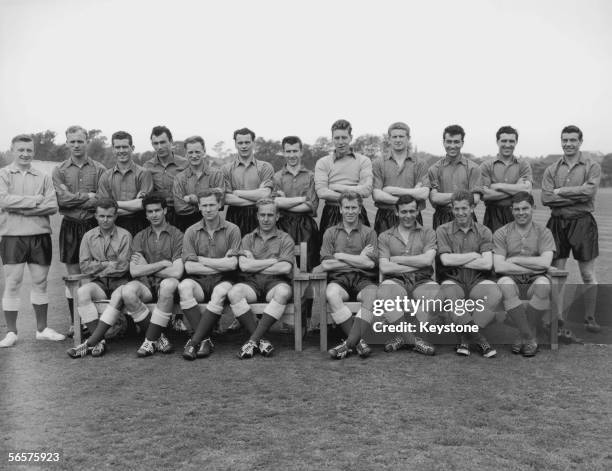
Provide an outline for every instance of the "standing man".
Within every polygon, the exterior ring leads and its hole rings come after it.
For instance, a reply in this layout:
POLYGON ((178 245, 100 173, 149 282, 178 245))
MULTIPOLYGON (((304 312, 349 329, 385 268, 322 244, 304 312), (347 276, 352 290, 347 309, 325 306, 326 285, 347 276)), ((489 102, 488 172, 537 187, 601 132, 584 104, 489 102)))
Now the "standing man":
POLYGON ((309 271, 319 264, 320 234, 314 218, 317 216, 318 204, 318 197, 315 189, 313 173, 301 165, 302 152, 302 142, 298 136, 288 136, 283 138, 282 143, 283 155, 285 159, 285 166, 274 175, 274 190, 276 194, 275 203, 280 212, 278 227, 292 237, 296 245, 307 241, 308 262, 307 267, 309 271))
MULTIPOLYGON (((377 277, 376 263, 378 259, 377 238, 374 230, 364 225, 360 220, 362 205, 361 195, 355 192, 348 191, 341 194, 339 200, 339 209, 342 219, 340 223, 329 228, 324 233, 321 251, 321 268, 328 273, 328 282, 326 290, 326 298, 332 310, 331 316, 334 322, 338 324, 347 337, 345 341, 328 351, 332 359, 343 359, 355 349, 360 357, 368 357, 372 350, 363 339, 365 332, 369 329, 368 314, 360 311, 354 319, 349 308, 343 303, 351 298, 362 302, 362 310, 373 306, 373 297, 376 293, 377 277)), ((325 313, 320 322, 327 322, 325 313)))
POLYGON ((171 131, 166 126, 156 126, 151 130, 150 140, 156 154, 153 158, 144 163, 143 168, 150 172, 152 176, 154 191, 160 192, 165 196, 167 203, 167 211, 166 220, 173 226, 179 227, 175 211, 173 193, 173 185, 176 175, 187 167, 187 159, 175 154, 173 150, 173 139, 171 131))
MULTIPOLYGON (((448 313, 450 322, 457 324, 477 325, 482 329, 494 318, 493 311, 501 299, 501 294, 495 282, 491 271, 493 266, 493 243, 491 231, 485 226, 473 220, 474 202, 473 193, 463 190, 452 193, 451 204, 454 220, 439 226, 436 230, 440 266, 441 293, 443 298, 453 300, 454 304, 461 300, 482 301, 482 309, 460 314, 453 312, 448 313)), ((470 356, 470 340, 474 341, 484 358, 494 358, 497 353, 479 331, 469 335, 461 334, 456 349, 457 355, 470 356)))
POLYGON ((373 177, 373 191, 372 196, 378 209, 374 227, 378 235, 391 228, 397 226, 398 220, 396 204, 399 198, 405 195, 413 197, 417 202, 419 211, 416 222, 422 226, 423 222, 420 211, 424 209, 429 193, 427 185, 427 177, 428 169, 425 163, 421 161, 411 152, 410 129, 408 125, 402 122, 397 122, 390 125, 388 129, 388 135, 391 146, 391 152, 374 160, 372 165, 373 177))
POLYGON ((274 350, 273 345, 263 337, 272 325, 281 318, 292 294, 290 278, 294 263, 294 242, 288 234, 278 229, 276 225, 279 217, 278 211, 272 199, 264 199, 257 202, 258 228, 243 237, 241 254, 239 258, 240 274, 240 282, 233 286, 228 294, 232 311, 240 323, 250 335, 249 339, 241 348, 238 354, 239 359, 252 358, 257 351, 264 357, 269 357, 274 350), (258 323, 248 304, 264 300, 268 303, 258 323))
POLYGON ((119 131, 112 134, 111 141, 113 152, 116 159, 116 164, 113 168, 106 170, 100 179, 97 197, 102 198, 112 198, 117 202, 118 206, 116 225, 125 229, 134 236, 147 226, 142 205, 142 198, 153 190, 152 176, 150 172, 135 164, 132 159, 132 154, 134 149, 132 137, 128 132, 119 131))
POLYGON ((519 159, 513 155, 518 141, 518 131, 510 126, 503 126, 496 132, 496 138, 499 151, 496 158, 483 162, 480 167, 481 173, 481 185, 486 208, 483 222, 493 233, 501 227, 513 221, 511 206, 512 202, 512 196, 518 192, 524 191, 531 192, 532 186, 532 172, 530 164, 524 159, 519 159))
POLYGON ((106 349, 104 335, 115 322, 123 305, 122 294, 123 287, 129 282, 128 271, 130 261, 132 237, 128 231, 115 225, 118 209, 117 201, 107 198, 97 200, 95 216, 98 226, 85 234, 81 242, 79 255, 81 272, 91 276, 91 280, 78 288, 77 295, 77 307, 81 320, 92 334, 85 342, 68 350, 67 354, 73 358, 80 358, 90 354, 95 357, 103 356, 106 349), (98 312, 93 301, 109 298, 110 302, 98 320, 98 312))
POLYGON ((211 167, 209 159, 206 155, 205 140, 199 136, 191 136, 184 141, 188 166, 175 177, 172 191, 177 219, 177 227, 184 232, 191 226, 202 220, 202 216, 197 195, 210 188, 218 188, 224 193, 224 177, 221 170, 211 167))
POLYGON ((199 206, 202 218, 199 222, 189 227, 185 233, 182 256, 187 277, 179 283, 180 306, 194 333, 184 347, 183 357, 188 360, 207 357, 213 352, 214 346, 210 338, 213 329, 222 314, 227 295, 233 283, 238 262, 237 257, 240 250, 241 236, 239 228, 234 224, 225 220, 220 213, 224 194, 219 188, 208 188, 198 194, 199 206), (203 302, 209 300, 205 310, 201 312, 198 304, 203 302))
MULTIPOLYGON (((372 161, 364 155, 353 152, 350 146, 352 139, 352 127, 348 121, 342 119, 334 122, 331 129, 332 133, 332 141, 335 148, 334 152, 320 159, 316 162, 314 175, 316 192, 319 198, 325 201, 320 223, 320 233, 324 234, 327 229, 334 226, 342 221, 342 217, 340 213, 340 195, 347 191, 357 192, 361 199, 370 197, 372 190, 372 161)), ((370 226, 365 208, 361 204, 361 212, 360 219, 365 226, 370 226)))
POLYGON ((583 284, 586 284, 584 296, 585 304, 584 322, 587 330, 591 332, 599 332, 601 328, 595 318, 597 283, 595 272, 595 261, 599 253, 598 246, 598 226, 593 216, 595 196, 601 179, 601 166, 579 151, 583 141, 583 133, 577 126, 571 125, 562 129, 561 136, 561 144, 564 155, 558 161, 546 168, 542 182, 542 203, 551 208, 551 217, 547 224, 553 235, 557 250, 556 268, 564 269, 571 250, 574 258, 578 263, 583 284))
POLYGON ((32 282, 30 298, 35 313, 37 326, 36 340, 62 341, 65 337, 47 326, 48 297, 47 292, 47 279, 52 255, 50 215, 56 213, 58 209, 56 197, 51 177, 31 166, 35 151, 34 142, 31 136, 22 134, 12 138, 10 153, 13 159, 12 163, 0 170, 0 209, 7 214, 0 228, 0 257, 4 265, 5 281, 2 303, 8 332, 0 343, 0 347, 12 347, 17 341, 17 318, 20 307, 20 292, 25 266, 28 265, 32 282))
POLYGON ((512 352, 527 357, 535 356, 538 350, 536 335, 536 329, 550 303, 549 298, 552 284, 546 274, 551 265, 555 249, 555 243, 551 231, 532 222, 534 201, 532 195, 525 191, 512 196, 512 208, 514 220, 494 233, 494 268, 497 275, 501 276, 497 283, 502 293, 504 307, 508 316, 518 328, 520 334, 512 346, 512 352), (529 303, 526 310, 521 299, 529 298, 529 303))
POLYGON ((465 132, 460 125, 450 125, 445 128, 443 134, 443 144, 447 155, 435 163, 428 169, 428 185, 431 190, 429 196, 430 201, 436 210, 433 216, 433 228, 436 229, 440 225, 453 220, 453 216, 450 201, 453 193, 460 190, 466 190, 474 194, 474 202, 476 206, 480 200, 481 189, 480 185, 481 175, 479 166, 460 153, 464 143, 465 132))
MULTIPOLYGON (((53 169, 52 177, 57 197, 60 212, 63 216, 60 229, 59 239, 60 259, 66 266, 67 274, 79 274, 79 248, 80 242, 86 232, 96 227, 97 223, 95 217, 96 194, 101 176, 107 170, 102 164, 88 157, 87 152, 88 139, 86 130, 80 126, 71 126, 66 131, 66 144, 70 153, 70 157, 53 169)), ((71 323, 68 336, 72 338, 73 330, 74 302, 71 291, 66 288, 65 292, 69 308, 71 323)))
POLYGON ((255 133, 246 127, 234 132, 233 136, 238 154, 234 161, 224 165, 222 169, 225 180, 225 202, 228 206, 226 220, 237 225, 243 234, 251 233, 258 225, 256 202, 261 199, 268 198, 272 192, 274 171, 272 165, 268 162, 256 160, 254 156, 254 147, 255 133))

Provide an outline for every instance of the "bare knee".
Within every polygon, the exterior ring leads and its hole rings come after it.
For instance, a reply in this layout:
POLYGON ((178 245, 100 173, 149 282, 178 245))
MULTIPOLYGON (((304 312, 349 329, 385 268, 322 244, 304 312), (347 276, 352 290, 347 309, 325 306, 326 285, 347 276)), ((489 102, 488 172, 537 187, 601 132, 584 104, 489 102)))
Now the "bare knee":
POLYGON ((291 296, 291 289, 288 285, 282 284, 276 286, 273 297, 274 300, 281 304, 287 304, 291 296))
POLYGON ((231 304, 235 304, 237 303, 246 297, 244 292, 239 285, 235 285, 227 292, 227 296, 231 304))
POLYGON ((179 285, 178 279, 173 278, 166 278, 161 281, 159 289, 159 298, 168 298, 173 297, 179 285))
POLYGON ((178 288, 180 299, 184 301, 190 299, 194 297, 193 290, 193 285, 191 280, 183 280, 178 284, 178 288))

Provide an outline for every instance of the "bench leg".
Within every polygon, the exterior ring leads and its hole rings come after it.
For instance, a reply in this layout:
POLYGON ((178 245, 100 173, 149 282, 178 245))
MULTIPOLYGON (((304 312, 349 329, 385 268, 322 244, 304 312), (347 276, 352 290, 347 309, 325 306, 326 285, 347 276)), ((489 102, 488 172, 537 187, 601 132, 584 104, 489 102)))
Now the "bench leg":
POLYGON ((293 291, 294 307, 294 345, 295 351, 300 352, 302 351, 302 307, 303 287, 303 283, 295 282, 293 291))
POLYGON ((327 351, 327 303, 325 295, 326 280, 311 280, 313 291, 313 311, 318 313, 319 318, 320 340, 320 350, 323 352, 327 351))

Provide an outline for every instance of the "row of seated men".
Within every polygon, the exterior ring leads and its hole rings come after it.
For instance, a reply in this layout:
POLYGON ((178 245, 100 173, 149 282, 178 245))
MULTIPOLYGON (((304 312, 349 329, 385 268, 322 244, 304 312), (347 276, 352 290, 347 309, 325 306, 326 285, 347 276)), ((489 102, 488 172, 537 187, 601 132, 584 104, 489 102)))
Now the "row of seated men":
MULTIPOLYGON (((331 358, 343 358, 354 352, 364 358, 373 351, 364 338, 371 333, 378 301, 396 298, 454 300, 471 299, 484 304, 480 310, 428 312, 422 307, 413 313, 397 308, 382 313, 384 324, 391 325, 414 322, 416 318, 426 324, 434 321, 477 328, 459 330, 456 353, 469 356, 471 345, 475 345, 486 358, 494 357, 497 353, 478 330, 492 320, 495 307, 502 300, 508 316, 520 331, 512 347, 513 352, 533 357, 537 352, 536 329, 548 307, 551 284, 545 272, 550 267, 555 249, 551 231, 532 222, 533 197, 527 192, 513 196, 514 221, 492 234, 489 229, 473 220, 474 201, 471 192, 459 191, 452 198, 454 220, 438 227, 436 232, 417 223, 418 202, 410 196, 402 196, 396 204, 397 225, 377 237, 375 231, 360 222, 362 199, 356 192, 344 192, 340 199, 341 222, 325 231, 320 254, 322 263, 315 270, 328 272, 327 298, 333 320, 346 335, 346 340, 329 351, 331 358), (354 318, 343 302, 355 299, 361 302, 361 309, 354 318), (439 260, 438 283, 433 279, 436 254, 439 260), (529 302, 526 309, 520 297, 527 297, 529 302), (378 266, 383 279, 379 286, 378 266)), ((117 207, 113 200, 99 200, 96 210, 97 227, 86 233, 80 245, 80 269, 94 278, 78 289, 78 311, 92 334, 85 342, 67 351, 71 357, 102 356, 107 348, 104 335, 116 321, 123 306, 145 333, 144 341, 138 350, 138 356, 149 356, 158 351, 169 353, 173 349, 163 331, 168 326, 177 291, 181 308, 193 331, 183 350, 183 357, 190 360, 209 356, 214 350, 211 334, 227 302, 249 337, 238 353, 239 358, 250 358, 257 353, 269 357, 275 348, 265 337, 270 327, 281 318, 292 294, 290 278, 294 261, 294 243, 289 235, 277 228, 278 210, 273 199, 264 199, 257 203, 258 228, 241 238, 239 228, 221 217, 222 192, 211 188, 198 195, 202 219, 187 229, 185 235, 165 221, 166 202, 162 195, 152 194, 144 198, 143 203, 150 226, 137 234, 132 241, 129 232, 115 225, 117 207), (248 305, 257 301, 268 303, 259 322, 248 305), (92 301, 110 298, 110 302, 100 317, 92 301), (145 305, 157 301, 152 313, 145 305), (201 313, 198 304, 205 302, 207 307, 201 313)), ((406 347, 427 355, 435 353, 435 347, 410 331, 404 331, 393 337, 383 348, 389 352, 406 347)))

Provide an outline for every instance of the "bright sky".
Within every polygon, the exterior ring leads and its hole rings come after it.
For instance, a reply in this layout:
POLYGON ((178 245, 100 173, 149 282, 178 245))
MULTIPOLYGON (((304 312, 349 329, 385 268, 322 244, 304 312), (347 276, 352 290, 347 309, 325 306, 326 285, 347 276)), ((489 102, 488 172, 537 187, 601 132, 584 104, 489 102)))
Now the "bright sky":
POLYGON ((7 149, 12 135, 49 129, 56 131, 61 144, 65 128, 73 124, 100 129, 108 136, 120 128, 133 134, 137 151, 150 150, 149 133, 153 125, 166 124, 179 140, 196 133, 205 137, 209 147, 222 140, 231 145, 233 130, 246 125, 268 140, 295 133, 311 144, 319 136, 328 136, 331 123, 340 117, 352 121, 355 136, 367 133, 383 134, 390 123, 401 119, 411 125, 413 140, 420 150, 442 154, 441 131, 447 124, 460 123, 467 131, 464 151, 479 155, 496 153, 494 132, 502 125, 511 124, 521 132, 517 153, 534 156, 560 152, 559 132, 565 124, 578 124, 586 134, 583 149, 612 152, 612 2, 605 0, 411 0, 317 0, 301 1, 275 0, 196 1, 186 0, 0 0, 0 149, 7 149))

